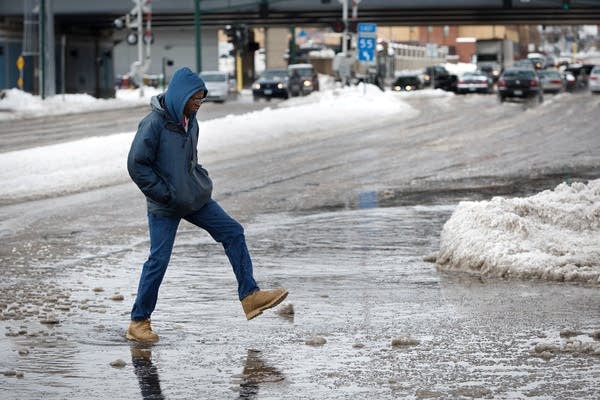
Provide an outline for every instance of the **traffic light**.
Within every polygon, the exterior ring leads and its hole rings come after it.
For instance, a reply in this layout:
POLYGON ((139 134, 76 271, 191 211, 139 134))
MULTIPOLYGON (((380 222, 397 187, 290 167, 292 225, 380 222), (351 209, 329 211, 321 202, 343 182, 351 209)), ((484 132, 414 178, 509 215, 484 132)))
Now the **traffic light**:
POLYGON ((571 7, 571 0, 562 0, 562 9, 566 11, 569 11, 571 7))
POLYGON ((333 32, 338 33, 344 32, 345 28, 345 25, 343 21, 337 20, 338 21, 334 21, 331 25, 333 32))
POLYGON ((248 32, 247 49, 245 50, 249 53, 253 53, 257 51, 260 47, 259 43, 255 41, 255 37, 253 29, 249 29, 248 32))
POLYGON ((236 36, 234 27, 230 25, 228 25, 224 27, 224 32, 228 39, 227 41, 235 46, 236 36))
POLYGON ((248 45, 249 39, 248 29, 246 25, 228 25, 224 27, 224 32, 228 38, 228 42, 233 44, 234 48, 242 50, 248 45))

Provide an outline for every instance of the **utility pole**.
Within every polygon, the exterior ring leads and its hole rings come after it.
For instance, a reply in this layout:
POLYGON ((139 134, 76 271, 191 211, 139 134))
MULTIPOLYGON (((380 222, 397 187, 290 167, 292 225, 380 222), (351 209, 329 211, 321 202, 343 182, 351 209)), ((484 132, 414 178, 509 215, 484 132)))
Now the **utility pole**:
POLYGON ((200 4, 201 0, 195 0, 195 41, 196 63, 196 72, 202 72, 202 66, 201 43, 201 9, 200 4))
POLYGON ((342 2, 342 18, 344 26, 343 38, 342 43, 342 52, 345 56, 346 55, 348 51, 347 38, 348 40, 348 0, 338 0, 342 2))
POLYGON ((46 99, 45 98, 45 78, 46 73, 45 68, 46 64, 45 60, 46 56, 45 52, 46 44, 45 28, 46 22, 46 0, 40 0, 39 9, 39 70, 40 68, 39 77, 40 95, 42 100, 46 99))

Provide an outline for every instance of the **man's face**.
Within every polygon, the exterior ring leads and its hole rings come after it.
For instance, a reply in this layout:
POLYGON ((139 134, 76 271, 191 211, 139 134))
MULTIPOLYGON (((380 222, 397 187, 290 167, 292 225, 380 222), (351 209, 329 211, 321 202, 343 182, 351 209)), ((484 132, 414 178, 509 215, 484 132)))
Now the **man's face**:
POLYGON ((196 113, 199 109, 202 103, 205 96, 205 91, 201 90, 197 92, 191 97, 190 97, 186 104, 184 108, 184 115, 189 117, 192 113, 196 113))

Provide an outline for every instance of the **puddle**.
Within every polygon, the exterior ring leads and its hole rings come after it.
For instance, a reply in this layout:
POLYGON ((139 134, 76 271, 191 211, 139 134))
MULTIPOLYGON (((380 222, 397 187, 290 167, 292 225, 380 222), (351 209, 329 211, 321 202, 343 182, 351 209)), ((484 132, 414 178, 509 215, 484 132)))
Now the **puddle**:
POLYGON ((22 378, 0 373, 0 398, 68 398, 72 400, 95 398, 161 399, 165 398, 278 399, 316 398, 320 399, 469 398, 593 398, 600 390, 598 356, 588 352, 558 351, 547 360, 534 354, 536 344, 560 340, 560 332, 570 329, 587 337, 600 329, 598 290, 568 285, 521 281, 497 281, 439 272, 422 258, 437 250, 440 229, 454 208, 442 205, 373 208, 373 194, 363 197, 364 208, 306 215, 278 214, 261 216, 244 226, 255 265, 255 276, 262 287, 284 286, 291 292, 284 305, 293 305, 294 317, 269 310, 253 321, 246 321, 237 297, 235 279, 222 248, 206 234, 183 222, 151 324, 162 340, 152 347, 133 347, 124 337, 140 269, 147 251, 144 235, 136 230, 98 240, 61 241, 36 262, 25 261, 35 250, 5 254, 6 273, 2 284, 0 333, 7 334, 0 343, 0 372, 21 371, 22 378), (39 315, 52 313, 58 323, 41 324, 39 315), (319 347, 305 344, 314 337, 325 339, 319 347), (410 346, 393 346, 404 338, 415 339, 410 346), (124 300, 111 300, 117 292, 124 300), (61 252, 70 256, 62 262, 61 252))

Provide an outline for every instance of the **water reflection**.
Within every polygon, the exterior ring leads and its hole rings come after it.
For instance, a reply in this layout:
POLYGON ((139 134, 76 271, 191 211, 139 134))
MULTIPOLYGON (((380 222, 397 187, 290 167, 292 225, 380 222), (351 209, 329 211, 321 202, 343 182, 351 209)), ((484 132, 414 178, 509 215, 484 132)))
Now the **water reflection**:
POLYGON ((361 192, 359 195, 359 208, 364 209, 373 208, 377 208, 378 206, 378 197, 377 192, 373 191, 369 191, 367 192, 361 192))
POLYGON ((248 352, 245 365, 242 374, 238 376, 240 388, 239 395, 239 399, 256 399, 258 394, 260 385, 266 383, 273 383, 282 381, 285 379, 283 374, 277 369, 266 364, 261 357, 261 353, 259 350, 249 349, 248 352))
POLYGON ((143 347, 138 344, 131 344, 131 355, 135 373, 137 377, 143 400, 164 400, 165 398, 162 394, 157 368, 153 364, 151 360, 151 351, 150 347, 143 347))

